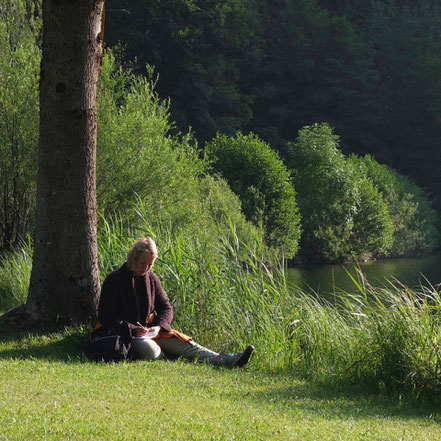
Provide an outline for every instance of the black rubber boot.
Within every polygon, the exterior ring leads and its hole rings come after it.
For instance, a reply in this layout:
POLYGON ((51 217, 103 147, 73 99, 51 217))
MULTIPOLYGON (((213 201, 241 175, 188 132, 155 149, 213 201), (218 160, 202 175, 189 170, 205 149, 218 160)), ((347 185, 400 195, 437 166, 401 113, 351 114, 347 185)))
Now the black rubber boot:
POLYGON ((245 366, 248 362, 255 348, 251 344, 245 348, 244 351, 234 354, 221 353, 216 357, 212 361, 213 365, 222 366, 233 369, 234 368, 239 368, 245 366))

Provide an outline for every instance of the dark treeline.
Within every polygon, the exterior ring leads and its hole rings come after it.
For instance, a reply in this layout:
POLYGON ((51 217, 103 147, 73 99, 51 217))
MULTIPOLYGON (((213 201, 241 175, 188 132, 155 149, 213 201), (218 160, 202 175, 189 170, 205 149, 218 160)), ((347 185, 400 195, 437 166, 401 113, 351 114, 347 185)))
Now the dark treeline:
POLYGON ((441 84, 439 78, 441 67, 441 5, 433 0, 228 0, 221 1, 176 0, 107 0, 106 45, 113 48, 120 41, 124 60, 133 63, 136 71, 145 73, 145 64, 153 65, 159 76, 157 88, 161 96, 171 98, 172 118, 182 131, 191 126, 200 142, 212 139, 219 132, 232 136, 238 130, 256 133, 286 157, 286 143, 295 139, 300 128, 318 122, 329 122, 341 136, 341 147, 344 153, 372 154, 379 160, 410 176, 435 197, 437 208, 441 208, 440 156, 437 151, 441 143, 441 84))

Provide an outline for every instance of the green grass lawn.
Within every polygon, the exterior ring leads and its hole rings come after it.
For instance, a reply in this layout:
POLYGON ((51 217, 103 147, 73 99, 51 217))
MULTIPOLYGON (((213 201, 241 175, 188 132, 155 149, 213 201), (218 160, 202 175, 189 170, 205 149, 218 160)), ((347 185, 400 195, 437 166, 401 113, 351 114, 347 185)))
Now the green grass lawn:
MULTIPOLYGON (((183 362, 138 362, 115 364, 98 364, 88 362, 78 353, 82 336, 77 332, 66 332, 61 334, 39 335, 24 335, 18 338, 4 337, 0 339, 0 440, 245 440, 413 440, 441 440, 441 416, 435 409, 421 408, 383 397, 333 391, 329 388, 320 388, 287 374, 261 371, 251 364, 245 369, 232 371, 183 362)), ((272 354, 258 354, 261 358, 272 354)))

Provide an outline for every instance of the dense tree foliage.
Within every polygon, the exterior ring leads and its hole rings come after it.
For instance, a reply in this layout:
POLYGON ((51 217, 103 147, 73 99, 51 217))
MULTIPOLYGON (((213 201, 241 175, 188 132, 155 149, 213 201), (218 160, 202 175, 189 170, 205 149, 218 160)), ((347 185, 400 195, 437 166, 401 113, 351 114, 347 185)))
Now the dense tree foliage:
POLYGON ((232 134, 249 122, 252 116, 250 95, 246 90, 242 75, 250 66, 254 67, 260 58, 260 49, 257 43, 256 27, 260 27, 255 0, 197 1, 182 0, 126 1, 108 1, 108 27, 107 40, 110 47, 120 40, 124 43, 125 54, 128 60, 137 59, 141 73, 146 63, 153 65, 160 74, 159 89, 162 96, 172 98, 173 118, 184 131, 189 125, 195 130, 200 140, 207 140, 215 136, 217 131, 232 134))
POLYGON ((381 0, 338 2, 322 0, 322 2, 332 13, 345 14, 354 25, 369 49, 371 62, 375 73, 375 79, 371 95, 374 103, 375 120, 357 135, 359 139, 347 139, 346 151, 352 150, 361 153, 372 153, 381 163, 386 163, 403 173, 410 176, 418 183, 428 189, 437 200, 438 209, 441 209, 441 177, 437 170, 440 166, 441 157, 439 153, 441 142, 441 94, 439 76, 441 68, 441 35, 439 31, 439 25, 441 17, 441 4, 432 0, 420 0, 416 1, 404 0, 381 0), (372 135, 372 140, 368 141, 367 135, 368 130, 372 135))
POLYGON ((234 138, 218 134, 213 140, 206 144, 205 153, 214 170, 226 179, 232 190, 241 198, 243 210, 248 219, 258 226, 263 226, 268 244, 280 248, 287 256, 293 256, 297 252, 300 235, 300 218, 295 198, 295 191, 290 179, 289 173, 276 152, 254 134, 245 135, 238 133, 234 138))
POLYGON ((352 154, 349 158, 350 163, 362 173, 382 194, 387 204, 389 214, 393 224, 393 243, 389 255, 394 256, 407 256, 432 251, 439 243, 439 235, 436 228, 437 215, 426 196, 418 186, 406 177, 386 166, 378 163, 372 156, 368 155, 361 157, 352 154))
POLYGON ((372 154, 379 160, 410 176, 423 187, 429 190, 441 208, 441 187, 439 146, 441 142, 441 84, 439 80, 441 65, 441 36, 439 29, 441 6, 435 0, 338 0, 230 0, 226 1, 174 0, 145 2, 140 0, 108 0, 107 42, 111 47, 119 41, 123 42, 127 61, 137 57, 140 70, 148 63, 155 66, 160 76, 158 87, 161 96, 172 98, 171 112, 181 130, 191 125, 200 141, 207 141, 217 132, 233 135, 237 129, 254 132, 285 155, 285 141, 294 140, 299 129, 306 125, 325 121, 331 124, 341 136, 341 147, 345 153, 372 154))

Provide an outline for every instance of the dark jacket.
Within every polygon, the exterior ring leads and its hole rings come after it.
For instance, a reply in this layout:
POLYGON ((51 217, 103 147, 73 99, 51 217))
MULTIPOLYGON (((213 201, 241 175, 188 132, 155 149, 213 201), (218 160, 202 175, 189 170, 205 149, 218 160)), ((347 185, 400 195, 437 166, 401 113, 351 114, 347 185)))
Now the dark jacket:
POLYGON ((116 321, 123 320, 133 324, 139 322, 144 326, 151 314, 155 312, 155 318, 148 326, 154 326, 159 325, 163 329, 167 331, 171 330, 170 326, 173 316, 172 308, 168 298, 164 291, 158 278, 154 273, 150 272, 143 277, 134 277, 127 267, 127 262, 122 267, 114 271, 106 277, 101 290, 98 312, 98 319, 101 324, 105 326, 110 326, 116 321))

